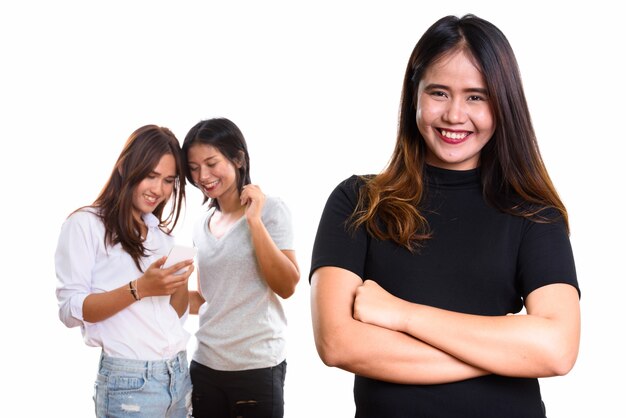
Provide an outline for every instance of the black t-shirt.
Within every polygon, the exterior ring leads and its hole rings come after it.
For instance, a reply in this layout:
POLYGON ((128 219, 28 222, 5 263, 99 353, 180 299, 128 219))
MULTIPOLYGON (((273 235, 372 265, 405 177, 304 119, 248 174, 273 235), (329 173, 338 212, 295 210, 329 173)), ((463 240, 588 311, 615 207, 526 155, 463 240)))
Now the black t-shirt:
MULTIPOLYGON (((354 175, 338 185, 327 200, 318 229, 312 255, 311 274, 321 266, 333 266, 346 269, 365 279, 373 279, 389 292, 405 300, 458 312, 482 315, 504 315, 521 311, 525 297, 535 289, 553 283, 568 283, 578 288, 574 262, 570 243, 564 223, 557 217, 557 222, 541 223, 504 213, 488 205, 483 198, 478 170, 455 171, 426 167, 426 191, 422 212, 429 224, 432 236, 419 251, 412 253, 391 241, 372 238, 362 227, 354 231, 347 227, 356 204, 362 180, 354 175)), ((354 389, 357 417, 478 417, 482 418, 545 417, 537 379, 517 378, 490 375, 454 383, 435 385, 400 385, 356 376, 354 389)), ((555 212, 546 211, 543 216, 557 216, 555 212)))

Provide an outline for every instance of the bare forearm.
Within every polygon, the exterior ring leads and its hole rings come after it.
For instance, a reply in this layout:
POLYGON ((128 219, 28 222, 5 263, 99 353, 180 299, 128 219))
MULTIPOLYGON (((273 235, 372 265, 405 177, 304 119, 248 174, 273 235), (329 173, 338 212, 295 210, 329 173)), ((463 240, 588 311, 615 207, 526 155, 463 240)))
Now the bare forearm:
MULTIPOLYGON (((139 299, 154 296, 173 296, 182 288, 186 290, 188 277, 193 271, 192 261, 180 262, 166 269, 160 269, 166 257, 162 257, 150 265, 142 276, 132 281, 135 292, 135 296, 139 299), (173 274, 183 268, 188 268, 187 272, 179 275, 173 274)), ((106 319, 128 307, 138 300, 134 297, 130 286, 126 284, 116 289, 101 293, 93 293, 86 297, 83 303, 83 319, 88 322, 95 323, 106 319)), ((176 298, 174 307, 177 311, 186 309, 186 292, 176 298)))
POLYGON ((318 329, 316 333, 316 344, 321 358, 327 364, 366 377, 401 384, 438 384, 459 381, 488 374, 486 371, 469 365, 440 350, 402 333, 353 321, 349 328, 322 331, 318 329))
POLYGON ((300 278, 300 273, 294 256, 290 258, 276 246, 267 230, 260 219, 255 219, 248 222, 251 234, 253 246, 255 250, 257 261, 264 279, 273 291, 283 298, 287 298, 293 294, 296 286, 300 278))
POLYGON ((188 291, 190 315, 191 314, 197 315, 199 313, 199 309, 201 305, 206 301, 198 291, 193 290, 193 291, 188 291))
POLYGON ((571 305, 570 314, 557 313, 553 315, 547 313, 535 312, 524 315, 513 315, 494 317, 463 314, 421 305, 404 303, 406 323, 398 329, 430 344, 468 363, 497 374, 519 377, 543 377, 566 374, 573 365, 578 351, 578 323, 575 318, 578 314, 572 301, 578 296, 572 295, 568 302, 564 301, 559 309, 567 313, 567 304, 571 305))
POLYGON ((176 311, 179 317, 183 316, 187 310, 189 306, 189 294, 188 290, 186 286, 181 286, 171 295, 170 300, 170 304, 176 311))
POLYGON ((407 322, 406 332, 417 338, 421 338, 440 349, 469 363, 486 369, 497 374, 517 376, 536 377, 546 374, 540 367, 541 341, 536 338, 537 330, 542 328, 541 320, 530 317, 481 317, 440 310, 420 305, 416 310, 420 312, 407 322))
POLYGON ((313 274, 311 284, 311 310, 316 347, 321 358, 326 365, 337 367, 361 375, 385 381, 407 384, 432 384, 458 381, 487 374, 479 368, 468 365, 448 354, 404 333, 381 327, 364 323, 353 318, 353 303, 356 290, 362 283, 361 278, 346 270, 334 267, 322 267, 313 274))
POLYGON ((108 292, 98 293, 93 293, 86 297, 83 303, 83 319, 87 322, 94 323, 102 321, 112 316, 136 302, 135 298, 131 294, 128 284, 108 292))

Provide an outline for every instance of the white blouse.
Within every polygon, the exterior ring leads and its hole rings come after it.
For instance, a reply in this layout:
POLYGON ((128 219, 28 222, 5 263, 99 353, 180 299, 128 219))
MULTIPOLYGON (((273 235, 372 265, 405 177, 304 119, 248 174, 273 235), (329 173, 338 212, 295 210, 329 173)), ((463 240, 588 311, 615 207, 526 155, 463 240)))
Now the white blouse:
MULTIPOLYGON (((105 354, 113 357, 142 360, 160 360, 170 358, 185 349, 190 336, 183 326, 187 313, 181 319, 170 303, 170 296, 145 297, 107 319, 92 324, 83 320, 83 303, 88 294, 108 291, 127 285, 132 280, 139 278, 142 274, 129 254, 118 244, 114 246, 105 246, 104 239, 105 230, 104 225, 93 209, 83 209, 73 214, 63 223, 55 255, 56 274, 58 281, 56 291, 61 321, 68 327, 80 326, 86 345, 102 347, 105 354)), ((145 214, 142 218, 149 229, 144 244, 148 255, 140 260, 144 270, 152 263, 167 253, 174 243, 174 239, 159 229, 158 220, 153 214, 145 214)), ((138 291, 141 297, 141 287, 138 291)))

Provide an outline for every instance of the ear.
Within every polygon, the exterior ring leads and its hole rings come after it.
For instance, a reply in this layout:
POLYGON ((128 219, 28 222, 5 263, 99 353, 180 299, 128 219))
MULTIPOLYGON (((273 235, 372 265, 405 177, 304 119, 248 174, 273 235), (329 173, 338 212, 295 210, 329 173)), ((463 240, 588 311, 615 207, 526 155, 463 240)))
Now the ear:
POLYGON ((239 150, 238 153, 238 154, 234 161, 235 163, 236 168, 241 168, 244 164, 245 159, 245 155, 243 151, 239 150))

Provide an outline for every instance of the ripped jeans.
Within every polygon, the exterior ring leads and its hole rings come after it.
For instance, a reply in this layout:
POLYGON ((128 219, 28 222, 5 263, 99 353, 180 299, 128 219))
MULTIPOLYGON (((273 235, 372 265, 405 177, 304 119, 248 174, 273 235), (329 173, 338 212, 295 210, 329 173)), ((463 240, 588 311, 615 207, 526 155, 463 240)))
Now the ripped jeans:
POLYGON ((188 365, 185 352, 181 351, 178 355, 168 360, 158 361, 151 361, 131 360, 111 357, 101 354, 98 373, 94 389, 94 398, 96 418, 141 417, 187 418, 191 416, 191 393, 192 389, 188 365))
POLYGON ((237 371, 220 371, 209 368, 192 360, 190 367, 193 386, 193 393, 192 398, 194 418, 282 418, 284 413, 284 386, 286 371, 286 360, 274 367, 237 371))

